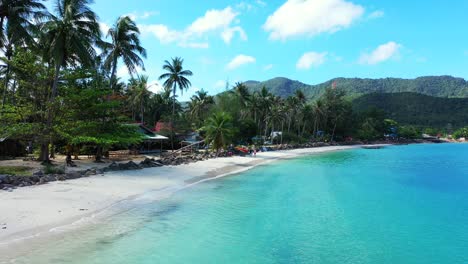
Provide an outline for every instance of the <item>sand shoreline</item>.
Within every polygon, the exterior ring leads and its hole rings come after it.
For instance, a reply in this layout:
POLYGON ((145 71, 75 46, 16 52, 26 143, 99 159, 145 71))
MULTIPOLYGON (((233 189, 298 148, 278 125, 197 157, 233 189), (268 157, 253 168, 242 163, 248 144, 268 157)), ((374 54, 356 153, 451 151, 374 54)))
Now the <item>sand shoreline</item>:
POLYGON ((151 193, 150 199, 153 201, 162 199, 176 192, 203 182, 242 172, 273 161, 301 156, 363 147, 365 145, 357 145, 353 146, 333 146, 259 153, 254 157, 234 157, 213 159, 185 165, 143 169, 144 170, 111 172, 104 175, 61 182, 55 182, 43 185, 21 188, 11 192, 0 192, 0 256, 13 255, 12 248, 19 249, 31 243, 51 238, 55 235, 94 223, 115 213, 119 204, 123 202, 135 199, 139 199, 146 193, 151 193))

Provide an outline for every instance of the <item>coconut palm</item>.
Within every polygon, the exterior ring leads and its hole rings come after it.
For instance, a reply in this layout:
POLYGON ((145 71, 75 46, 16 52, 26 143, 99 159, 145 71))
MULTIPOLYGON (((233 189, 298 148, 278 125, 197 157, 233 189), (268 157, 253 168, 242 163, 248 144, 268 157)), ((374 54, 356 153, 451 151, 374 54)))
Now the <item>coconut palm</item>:
MULTIPOLYGON (((57 0, 55 7, 55 15, 50 15, 50 20, 40 24, 41 31, 43 32, 42 36, 42 46, 46 48, 44 55, 44 59, 48 62, 52 62, 54 67, 54 76, 50 100, 52 106, 58 93, 58 85, 60 70, 67 65, 75 65, 78 63, 84 66, 91 66, 95 64, 96 53, 93 46, 100 38, 100 30, 96 15, 88 6, 93 2, 90 0, 57 0)), ((49 162, 48 152, 47 148, 48 142, 42 142, 41 155, 40 159, 46 162, 49 162)), ((50 107, 48 111, 47 125, 48 131, 45 133, 51 133, 53 118, 53 111, 50 107)))
POLYGON ((145 107, 149 100, 151 93, 148 89, 148 76, 144 75, 139 75, 135 78, 131 78, 129 86, 130 86, 130 90, 129 103, 132 108, 133 117, 136 121, 136 112, 140 112, 140 123, 144 124, 145 107))
POLYGON ((104 50, 103 54, 105 57, 104 65, 106 68, 111 70, 111 89, 113 89, 116 82, 116 73, 118 60, 122 59, 131 76, 136 73, 138 67, 144 68, 144 64, 141 57, 146 58, 146 50, 141 46, 139 37, 140 32, 135 22, 131 20, 131 18, 127 16, 123 16, 118 18, 115 24, 107 31, 107 37, 111 38, 111 43, 103 42, 99 44, 104 50))
POLYGON ((0 48, 3 48, 6 59, 6 68, 4 82, 2 101, 2 110, 6 100, 6 96, 10 79, 10 69, 9 62, 13 54, 13 50, 15 46, 21 46, 27 44, 34 44, 33 33, 34 29, 36 28, 33 20, 42 18, 47 16, 44 5, 37 0, 10 0, 6 1, 2 0, 0 3, 0 48))
POLYGON ((214 99, 211 95, 210 97, 207 92, 202 89, 202 90, 198 91, 191 97, 191 101, 189 103, 189 110, 190 114, 194 120, 199 121, 198 125, 197 126, 203 123, 207 112, 208 112, 210 106, 214 104, 214 99))
POLYGON ((53 61, 55 67, 54 78, 52 89, 52 97, 57 96, 58 81, 61 68, 69 64, 73 65, 77 62, 85 66, 93 65, 96 52, 93 46, 100 38, 100 29, 97 20, 97 16, 88 6, 93 2, 90 0, 57 0, 55 9, 56 15, 51 15, 51 20, 44 23, 42 27, 49 45, 48 50, 48 54, 53 61))
POLYGON ((230 141, 234 133, 234 129, 232 121, 232 117, 228 114, 224 112, 216 112, 207 120, 206 125, 201 129, 206 132, 206 136, 205 141, 207 144, 211 144, 213 149, 215 149, 218 155, 220 150, 226 146, 230 141))
POLYGON ((4 48, 7 35, 7 31, 15 32, 14 39, 15 40, 9 39, 10 43, 26 42, 33 43, 33 37, 30 31, 34 28, 33 19, 39 19, 47 16, 44 5, 38 0, 2 0, 0 3, 0 27, 1 31, 0 40, 0 48, 4 48), (6 28, 5 25, 9 25, 6 28))
MULTIPOLYGON (((171 123, 172 131, 174 128, 175 109, 176 101, 176 97, 177 87, 183 95, 183 91, 188 89, 191 85, 191 83, 187 77, 194 74, 189 70, 183 70, 183 59, 179 57, 174 57, 170 62, 166 60, 163 66, 163 68, 166 72, 159 77, 159 80, 164 80, 163 86, 168 89, 172 89, 173 95, 173 103, 172 118, 171 123)), ((172 150, 174 150, 174 143, 173 136, 171 136, 171 140, 172 150)))

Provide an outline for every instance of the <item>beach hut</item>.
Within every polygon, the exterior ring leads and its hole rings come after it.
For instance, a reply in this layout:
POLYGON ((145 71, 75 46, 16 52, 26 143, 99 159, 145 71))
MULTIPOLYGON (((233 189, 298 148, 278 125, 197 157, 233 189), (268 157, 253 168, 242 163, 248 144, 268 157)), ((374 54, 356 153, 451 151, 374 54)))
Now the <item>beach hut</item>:
POLYGON ((162 153, 162 147, 163 141, 165 141, 169 139, 170 138, 155 133, 150 129, 142 124, 138 124, 138 132, 142 133, 144 136, 143 143, 139 146, 139 150, 137 151, 141 154, 160 153, 162 153))

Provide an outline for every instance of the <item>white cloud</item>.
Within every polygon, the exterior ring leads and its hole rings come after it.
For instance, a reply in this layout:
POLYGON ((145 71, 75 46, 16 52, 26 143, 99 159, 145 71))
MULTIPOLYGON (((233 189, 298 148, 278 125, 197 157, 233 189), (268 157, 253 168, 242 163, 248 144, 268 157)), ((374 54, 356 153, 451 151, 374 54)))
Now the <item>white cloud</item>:
POLYGON ((244 30, 239 26, 234 26, 234 24, 238 22, 236 18, 239 14, 230 7, 229 6, 221 10, 208 10, 203 16, 198 18, 183 30, 174 30, 165 25, 161 24, 139 25, 141 32, 146 35, 152 35, 158 39, 163 44, 177 43, 180 47, 197 48, 208 48, 210 44, 206 41, 210 34, 216 34, 220 36, 225 43, 229 44, 235 35, 236 31, 239 35, 241 40, 247 40, 247 36, 244 30), (203 42, 199 40, 203 38, 203 42))
POLYGON ((222 10, 208 10, 204 16, 197 19, 188 27, 187 31, 191 33, 198 34, 202 34, 206 32, 213 31, 220 29, 223 29, 229 27, 239 13, 234 12, 231 7, 227 7, 222 10))
POLYGON ((260 0, 256 0, 256 3, 261 6, 263 6, 263 7, 267 5, 268 4, 264 1, 260 0))
POLYGON ((148 85, 148 90, 154 93, 159 93, 164 91, 164 89, 163 85, 162 85, 156 80, 152 80, 154 81, 150 81, 148 85))
POLYGON ((158 24, 154 24, 152 25, 139 25, 139 28, 142 34, 145 35, 151 34, 157 38, 160 42, 164 44, 168 44, 180 39, 181 35, 181 33, 176 31, 170 30, 166 25, 158 24))
POLYGON ((263 68, 263 71, 268 71, 272 69, 274 65, 272 64, 267 64, 269 65, 265 65, 263 68))
POLYGON ((362 16, 364 12, 364 7, 342 0, 288 0, 271 15, 268 18, 263 27, 265 31, 270 32, 269 38, 272 40, 284 40, 291 38, 302 36, 314 36, 323 33, 332 33, 348 27, 356 20, 362 16))
POLYGON ((369 14, 368 18, 370 19, 374 19, 383 17, 385 15, 384 11, 380 10, 376 10, 378 11, 375 11, 369 14))
POLYGON ((241 27, 237 26, 236 27, 228 28, 225 29, 221 34, 221 35, 223 39, 226 44, 230 44, 231 41, 235 33, 238 32, 240 37, 243 41, 245 41, 247 40, 247 36, 245 32, 241 27))
POLYGON ((103 22, 101 22, 99 23, 100 29, 101 31, 104 36, 106 36, 110 28, 111 27, 107 24, 103 22))
POLYGON ((226 85, 227 81, 223 80, 219 80, 215 82, 214 87, 217 88, 222 88, 226 87, 226 85))
POLYGON ((302 70, 306 70, 311 68, 312 67, 317 67, 321 65, 326 61, 328 52, 316 53, 318 52, 307 52, 301 56, 296 65, 296 68, 302 70))
POLYGON ((390 59, 395 58, 398 56, 400 48, 402 47, 401 45, 395 42, 391 41, 391 42, 386 43, 379 46, 376 49, 369 53, 363 53, 359 59, 359 63, 361 64, 374 65, 380 63, 381 63, 390 59))
POLYGON ((125 15, 125 16, 129 16, 132 20, 137 21, 135 20, 140 20, 147 19, 151 17, 159 14, 159 12, 157 11, 145 11, 141 13, 136 11, 131 13, 125 15))
POLYGON ((244 2, 241 2, 238 4, 236 6, 237 9, 245 10, 249 11, 253 9, 255 7, 252 4, 248 3, 247 3, 243 1, 244 2))
POLYGON ((205 49, 209 48, 209 43, 205 42, 182 42, 178 44, 180 45, 178 46, 185 48, 194 48, 205 49))
POLYGON ((239 55, 238 55, 229 62, 227 66, 227 69, 232 70, 237 68, 243 65, 248 64, 255 63, 256 61, 256 59, 254 57, 241 54, 239 55))
MULTIPOLYGON (((128 69, 123 65, 119 67, 118 67, 116 72, 116 76, 123 79, 129 78, 131 77, 129 71, 128 73, 128 69)), ((137 67, 136 70, 137 73, 140 74, 144 73, 145 72, 141 67, 137 67)), ((135 78, 135 75, 134 76, 135 78)))

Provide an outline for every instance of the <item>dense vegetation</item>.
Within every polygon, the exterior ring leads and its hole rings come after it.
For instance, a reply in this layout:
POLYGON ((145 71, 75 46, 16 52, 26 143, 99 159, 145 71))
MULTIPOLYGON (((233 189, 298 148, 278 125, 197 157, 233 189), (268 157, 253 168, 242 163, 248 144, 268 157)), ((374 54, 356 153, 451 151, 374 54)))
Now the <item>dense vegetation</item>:
POLYGON ((279 77, 263 82, 249 81, 245 84, 253 91, 259 91, 264 85, 273 94, 284 98, 300 90, 304 93, 309 100, 315 100, 321 96, 326 89, 334 85, 346 92, 349 97, 355 98, 361 95, 372 93, 395 93, 410 92, 428 95, 438 97, 446 97, 451 98, 455 97, 464 98, 468 97, 468 82, 461 78, 457 78, 449 76, 429 76, 427 77, 421 77, 414 79, 404 79, 396 78, 374 79, 346 78, 338 78, 316 85, 308 85, 301 82, 279 77))
POLYGON ((386 112, 388 117, 397 121, 402 124, 409 125, 414 125, 422 127, 447 128, 448 127, 458 128, 468 124, 468 98, 442 98, 434 97, 413 93, 374 93, 361 96, 353 101, 353 109, 359 112, 366 110, 371 107, 378 108, 386 112))

